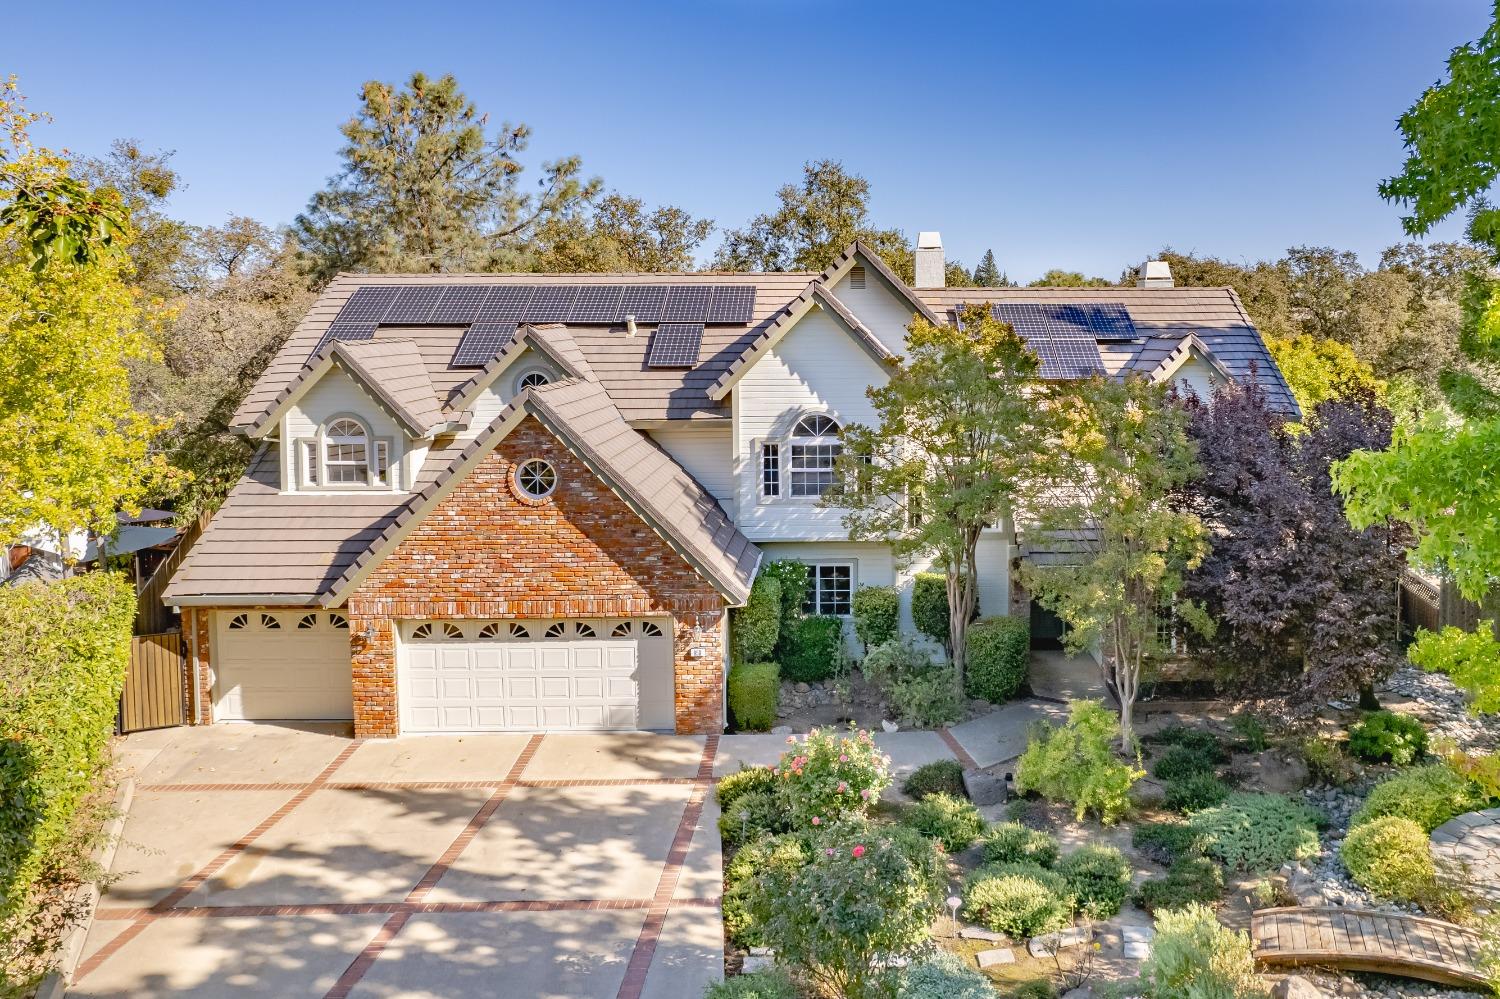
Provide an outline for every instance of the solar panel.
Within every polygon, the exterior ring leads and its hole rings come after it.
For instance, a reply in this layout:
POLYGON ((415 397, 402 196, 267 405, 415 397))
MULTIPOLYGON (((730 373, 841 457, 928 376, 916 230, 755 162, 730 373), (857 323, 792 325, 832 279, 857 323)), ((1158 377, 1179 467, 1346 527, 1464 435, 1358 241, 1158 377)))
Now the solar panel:
POLYGON ((341 314, 330 326, 314 349, 311 356, 319 354, 333 340, 349 342, 372 340, 375 334, 376 325, 373 321, 357 322, 350 322, 343 319, 341 314))
POLYGON ((543 285, 536 288, 535 293, 525 308, 524 321, 531 323, 567 322, 571 314, 572 304, 578 293, 578 287, 571 285, 543 285))
POLYGON ((390 305, 402 289, 395 286, 363 286, 356 289, 340 310, 335 322, 364 322, 377 323, 382 319, 390 305))
POLYGON ((668 288, 664 286, 640 285, 642 286, 627 286, 624 290, 620 306, 621 316, 633 315, 638 323, 647 324, 661 322, 663 315, 663 309, 667 298, 668 288))
POLYGON ((663 310, 661 321, 669 323, 702 323, 707 320, 712 292, 712 286, 696 285, 679 285, 670 287, 670 293, 663 310))
POLYGON ((403 288, 380 322, 387 324, 423 324, 427 323, 435 307, 443 296, 444 286, 436 285, 421 285, 403 288))
POLYGON ((517 323, 504 323, 485 322, 472 324, 461 338, 450 363, 451 367, 483 367, 503 348, 513 340, 517 329, 517 323))
POLYGON ((712 298, 706 321, 713 323, 750 323, 753 318, 756 288, 752 285, 714 285, 712 298))
POLYGON ((489 287, 487 296, 474 315, 473 323, 495 323, 518 322, 523 318, 527 304, 535 289, 527 285, 506 285, 489 287))
POLYGON ((429 320, 431 324, 452 325, 467 324, 473 322, 480 307, 484 302, 489 292, 487 287, 480 285, 452 285, 445 287, 445 293, 434 309, 429 320))
POLYGON ((1060 379, 1084 377, 1104 373, 1094 333, 1087 324, 1086 317, 1079 307, 1057 303, 996 303, 991 310, 996 319, 1010 323, 1041 360, 1041 374, 1043 378, 1060 379))
POLYGON ((1098 340, 1132 340, 1138 338, 1138 333, 1130 316, 1124 305, 1119 303, 1099 303, 1086 305, 1068 307, 1084 311, 1085 321, 1098 340))
POLYGON ((699 323, 661 323, 653 334, 646 363, 648 367, 693 367, 697 362, 703 335, 703 325, 699 323))
POLYGON ((577 323, 614 323, 621 320, 620 303, 625 287, 618 285, 586 285, 580 287, 567 321, 577 323))

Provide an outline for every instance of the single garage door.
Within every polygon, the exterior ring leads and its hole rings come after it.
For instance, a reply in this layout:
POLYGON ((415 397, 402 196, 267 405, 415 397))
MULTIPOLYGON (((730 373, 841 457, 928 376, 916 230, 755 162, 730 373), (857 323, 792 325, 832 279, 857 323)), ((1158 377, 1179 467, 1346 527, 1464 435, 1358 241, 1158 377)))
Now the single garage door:
POLYGON ((348 623, 342 613, 326 611, 219 612, 212 658, 215 672, 215 717, 220 720, 346 720, 352 718, 352 682, 348 623))
POLYGON ((405 626, 399 693, 402 732, 671 729, 673 725, 672 694, 672 647, 670 619, 587 620, 461 621, 408 622, 405 626))

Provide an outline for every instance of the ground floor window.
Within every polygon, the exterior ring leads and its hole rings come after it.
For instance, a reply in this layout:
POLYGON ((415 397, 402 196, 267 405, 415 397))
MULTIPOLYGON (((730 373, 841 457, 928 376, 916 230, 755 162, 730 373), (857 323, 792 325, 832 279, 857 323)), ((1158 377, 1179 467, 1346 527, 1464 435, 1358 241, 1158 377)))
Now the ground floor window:
POLYGON ((809 581, 803 607, 804 613, 824 615, 848 616, 851 612, 851 603, 853 588, 853 565, 849 563, 818 563, 809 565, 809 581))

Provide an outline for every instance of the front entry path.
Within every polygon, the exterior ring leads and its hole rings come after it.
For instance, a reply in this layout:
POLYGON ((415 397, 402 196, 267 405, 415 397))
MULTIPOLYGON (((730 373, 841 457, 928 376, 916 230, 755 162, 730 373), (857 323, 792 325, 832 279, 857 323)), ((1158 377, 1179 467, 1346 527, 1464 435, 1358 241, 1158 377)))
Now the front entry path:
POLYGON ((711 786, 720 739, 640 734, 431 736, 360 743, 336 728, 224 725, 135 734, 121 741, 120 759, 138 783, 114 869, 119 878, 100 902, 70 996, 579 997, 627 999, 697 996, 722 972, 721 861, 711 786))

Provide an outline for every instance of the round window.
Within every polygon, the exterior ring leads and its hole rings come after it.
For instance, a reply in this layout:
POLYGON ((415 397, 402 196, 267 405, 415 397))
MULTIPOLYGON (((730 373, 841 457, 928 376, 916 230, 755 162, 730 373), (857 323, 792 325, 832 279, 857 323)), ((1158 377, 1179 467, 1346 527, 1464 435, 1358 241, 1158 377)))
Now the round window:
POLYGON ((541 459, 530 459, 521 463, 516 470, 515 477, 516 486, 525 497, 539 500, 549 495, 555 490, 557 483, 557 475, 551 463, 541 459))
POLYGON ((518 380, 518 390, 523 390, 548 385, 551 379, 546 372, 540 371, 531 371, 522 375, 518 380))

